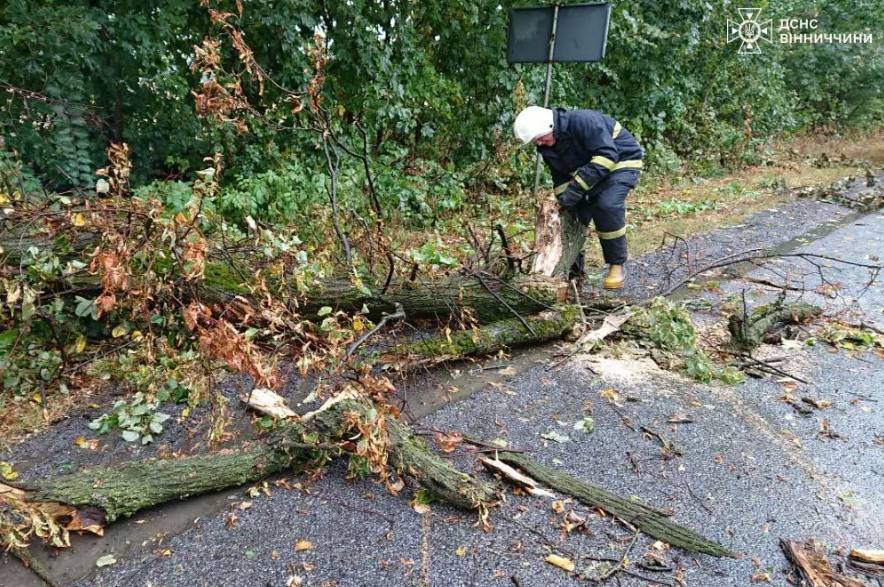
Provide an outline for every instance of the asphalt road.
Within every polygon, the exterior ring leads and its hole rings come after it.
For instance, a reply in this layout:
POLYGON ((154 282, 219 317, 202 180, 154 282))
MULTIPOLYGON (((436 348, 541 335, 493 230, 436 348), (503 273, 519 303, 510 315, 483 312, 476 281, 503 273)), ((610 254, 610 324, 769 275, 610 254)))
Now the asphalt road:
MULTIPOLYGON (((670 584, 680 577, 690 586, 747 585, 754 574, 769 573, 771 585, 786 585, 788 566, 777 544, 781 538, 820 540, 834 551, 853 547, 880 548, 884 540, 884 491, 881 441, 884 428, 884 359, 871 352, 853 354, 821 344, 763 348, 769 355, 790 355, 780 367, 810 383, 785 382, 776 376, 735 386, 697 384, 677 374, 662 371, 648 360, 628 356, 578 357, 551 371, 537 354, 515 355, 510 370, 471 376, 477 390, 465 399, 445 405, 418 421, 420 429, 458 430, 530 450, 533 457, 607 489, 674 512, 674 519, 744 554, 740 560, 718 559, 672 549, 657 551, 641 536, 628 557, 638 564, 646 552, 657 552, 671 571, 632 570, 670 584), (831 407, 803 416, 779 399, 787 389, 794 396, 831 401, 831 407), (682 456, 665 458, 657 441, 641 432, 641 425, 657 431, 677 446, 682 456), (594 432, 575 431, 574 424, 591 414, 594 432), (670 424, 672 415, 689 415, 692 423, 670 424), (551 431, 569 439, 565 442, 544 439, 551 431), (619 406, 611 401, 610 388, 620 394, 619 406), (819 433, 825 418, 830 434, 819 433), (485 376, 495 384, 481 385, 485 376)), ((138 535, 134 520, 122 540, 113 526, 105 540, 91 540, 84 570, 101 554, 115 553, 119 561, 74 584, 134 586, 211 585, 417 585, 578 585, 585 581, 543 561, 552 552, 575 560, 578 572, 592 573, 593 557, 619 559, 633 534, 614 521, 562 497, 564 512, 552 500, 507 494, 505 503, 492 511, 490 533, 475 527, 476 518, 435 502, 428 513, 418 513, 409 504, 410 490, 395 498, 373 480, 347 480, 343 465, 333 465, 319 480, 289 479, 302 488, 270 487, 271 496, 248 497, 240 490, 218 496, 201 510, 186 510, 153 528, 169 536, 138 535), (560 527, 568 511, 587 522, 568 534, 560 527)), ((881 325, 884 309, 882 284, 865 287, 869 272, 859 267, 832 267, 825 277, 840 295, 835 299, 803 294, 826 303, 828 313, 881 325)), ((802 246, 801 251, 865 262, 884 257, 884 214, 871 213, 802 246)), ((789 257, 775 267, 777 274, 758 272, 721 282, 721 292, 703 292, 711 307, 696 314, 699 323, 722 321, 716 310, 727 295, 747 289, 751 303, 761 303, 772 294, 752 278, 803 280, 802 287, 816 288, 814 273, 801 258, 789 257)), ((21 585, 23 575, 5 563, 0 585, 21 585)), ((848 216, 847 209, 817 205, 818 220, 848 216)), ((463 450, 451 454, 465 469, 475 468, 475 455, 463 450)), ((771 247, 793 236, 768 228, 771 247)), ((646 585, 647 581, 620 573, 621 585, 646 585)), ((149 526, 166 508, 142 516, 149 526)), ((0 458, 27 458, 20 448, 0 458)), ((58 577, 71 577, 72 572, 58 565, 58 577)), ((55 469, 51 459, 45 459, 44 473, 55 469)))

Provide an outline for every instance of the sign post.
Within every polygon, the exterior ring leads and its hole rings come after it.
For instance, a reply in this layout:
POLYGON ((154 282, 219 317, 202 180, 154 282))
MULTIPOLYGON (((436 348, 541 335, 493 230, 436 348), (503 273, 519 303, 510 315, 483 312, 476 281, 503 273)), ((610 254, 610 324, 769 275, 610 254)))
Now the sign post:
MULTIPOLYGON (((508 33, 507 56, 508 63, 547 63, 543 107, 548 108, 554 62, 586 62, 599 61, 604 57, 611 10, 610 3, 559 5, 511 9, 508 33)), ((541 170, 541 159, 538 152, 536 160, 533 193, 537 191, 541 170)))
MULTIPOLYGON (((548 109, 552 78, 553 66, 553 61, 555 49, 557 28, 559 12, 559 6, 557 3, 554 7, 548 54, 546 79, 545 83, 543 107, 548 109)), ((539 183, 542 167, 541 156, 539 152, 536 154, 535 167, 535 173, 532 191, 532 195, 536 195, 539 183)))

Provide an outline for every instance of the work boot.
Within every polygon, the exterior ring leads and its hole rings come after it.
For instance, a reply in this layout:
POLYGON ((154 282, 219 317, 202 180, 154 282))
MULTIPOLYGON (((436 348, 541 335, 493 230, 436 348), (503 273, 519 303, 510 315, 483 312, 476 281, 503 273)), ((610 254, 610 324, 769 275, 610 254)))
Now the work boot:
POLYGON ((622 264, 611 264, 609 267, 608 272, 603 281, 603 289, 619 289, 623 287, 626 275, 622 264))

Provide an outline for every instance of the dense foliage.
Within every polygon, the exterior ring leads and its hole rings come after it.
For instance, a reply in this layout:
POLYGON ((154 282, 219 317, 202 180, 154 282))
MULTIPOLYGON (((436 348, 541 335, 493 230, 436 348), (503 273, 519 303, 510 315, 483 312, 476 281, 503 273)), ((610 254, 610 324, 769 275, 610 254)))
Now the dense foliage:
MULTIPOLYGON (((235 221, 251 216, 273 221, 291 218, 326 200, 325 160, 315 135, 279 113, 287 95, 281 88, 300 89, 309 83, 313 35, 321 31, 329 57, 323 90, 337 133, 352 150, 368 152, 385 214, 396 210, 423 223, 464 203, 464 189, 477 182, 498 190, 521 185, 531 177, 529 157, 513 148, 509 128, 515 108, 542 100, 543 65, 508 66, 505 61, 507 9, 525 2, 399 2, 391 0, 328 2, 257 0, 246 4, 235 22, 268 79, 249 71, 242 95, 251 105, 237 113, 243 124, 197 116, 192 93, 208 75, 194 66, 194 47, 220 29, 206 7, 239 15, 240 3, 176 0, 170 2, 9 0, 0 10, 0 81, 6 94, 2 106, 4 166, 14 150, 27 163, 24 174, 53 189, 92 188, 108 142, 127 142, 132 154, 135 185, 169 179, 185 181, 150 187, 170 202, 187 202, 188 179, 206 154, 221 152, 225 160, 219 209, 235 221)), ((714 167, 751 161, 763 139, 788 131, 811 127, 876 126, 882 121, 884 66, 880 42, 785 45, 764 43, 760 55, 738 55, 736 45, 725 42, 726 18, 737 19, 737 4, 724 0, 677 0, 649 3, 615 1, 606 58, 601 64, 557 64, 553 96, 555 104, 596 108, 613 114, 638 136, 658 169, 665 170, 687 161, 714 167)), ((764 18, 818 18, 818 32, 880 34, 884 18, 872 0, 837 3, 791 0, 762 6, 764 18)), ((339 192, 345 206, 365 210, 363 164, 350 159, 339 167, 339 192)), ((235 48, 228 44, 219 48, 221 60, 235 59, 235 48)))

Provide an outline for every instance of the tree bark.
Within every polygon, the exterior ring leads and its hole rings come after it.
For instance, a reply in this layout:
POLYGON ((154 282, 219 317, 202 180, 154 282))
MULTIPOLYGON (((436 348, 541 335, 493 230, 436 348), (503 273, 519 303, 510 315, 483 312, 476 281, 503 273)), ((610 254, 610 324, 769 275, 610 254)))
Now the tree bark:
POLYGON ((363 359, 369 362, 378 359, 386 364, 415 366, 435 363, 462 358, 469 356, 493 354, 499 350, 540 343, 561 338, 577 326, 580 321, 580 308, 573 305, 564 305, 557 308, 522 318, 524 322, 517 318, 502 320, 470 329, 437 334, 414 341, 398 344, 390 348, 365 355, 363 359))
POLYGON ((480 322, 490 322, 514 317, 514 311, 524 315, 533 314, 565 301, 568 295, 567 283, 562 280, 543 276, 521 275, 503 279, 488 275, 475 276, 468 274, 417 281, 394 280, 382 294, 383 284, 370 284, 370 293, 365 293, 346 280, 327 281, 309 293, 304 306, 305 315, 311 315, 324 306, 347 311, 359 311, 365 304, 374 313, 394 311, 394 302, 400 303, 409 318, 447 319, 469 314, 480 322))
POLYGON ((128 517, 143 509, 163 503, 253 482, 284 469, 294 462, 290 456, 262 443, 256 444, 234 451, 164 460, 151 460, 108 467, 99 467, 38 482, 25 488, 31 491, 31 499, 38 501, 53 501, 80 507, 97 507, 104 511, 108 522, 124 517, 128 517))

